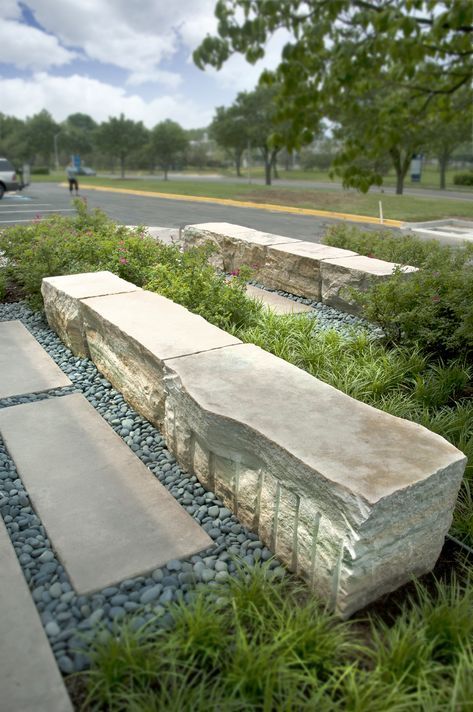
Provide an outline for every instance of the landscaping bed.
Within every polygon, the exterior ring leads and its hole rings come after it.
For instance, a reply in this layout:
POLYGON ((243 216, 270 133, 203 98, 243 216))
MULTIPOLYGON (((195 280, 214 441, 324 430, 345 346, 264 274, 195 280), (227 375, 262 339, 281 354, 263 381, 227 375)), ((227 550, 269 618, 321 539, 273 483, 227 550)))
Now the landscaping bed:
MULTIPOLYGON (((217 549, 187 562, 172 562, 165 568, 78 601, 37 519, 6 452, 0 453, 0 484, 13 500, 2 510, 61 668, 66 673, 91 666, 73 692, 85 709, 266 710, 279 709, 364 710, 466 710, 473 696, 473 590, 469 550, 448 549, 435 571, 442 581, 427 576, 423 586, 400 589, 348 623, 341 623, 317 606, 304 586, 289 577, 260 542, 174 461, 158 432, 131 409, 88 360, 74 358, 41 319, 24 304, 0 304, 0 319, 20 318, 93 405, 217 542, 217 549)), ((0 236, 0 246, 9 260, 4 272, 5 295, 19 288, 38 307, 41 277, 106 268, 135 283, 163 294, 248 342, 255 343, 354 397, 391 413, 419 422, 447 438, 471 457, 473 421, 471 354, 468 338, 462 338, 463 321, 471 318, 463 309, 462 289, 469 289, 469 256, 421 248, 413 238, 403 245, 403 254, 379 254, 388 244, 372 238, 366 251, 358 234, 357 252, 420 266, 420 280, 441 292, 417 289, 415 309, 397 311, 393 291, 367 293, 365 311, 372 319, 376 305, 379 326, 314 305, 311 315, 279 316, 268 313, 245 296, 245 285, 251 274, 244 271, 229 281, 208 266, 209 250, 202 249, 183 254, 176 248, 159 246, 140 229, 131 232, 115 225, 100 213, 89 215, 81 204, 77 218, 52 218, 30 226, 10 228, 0 236), (445 288, 455 270, 461 275, 453 280, 453 304, 438 329, 438 310, 451 292, 445 288), (438 330, 434 339, 418 338, 432 330, 411 327, 415 315, 438 330), (390 308, 379 309, 385 299, 390 308)), ((470 464, 455 516, 452 534, 464 544, 473 547, 473 511, 470 464)), ((346 235, 338 235, 337 246, 353 248, 346 235)))

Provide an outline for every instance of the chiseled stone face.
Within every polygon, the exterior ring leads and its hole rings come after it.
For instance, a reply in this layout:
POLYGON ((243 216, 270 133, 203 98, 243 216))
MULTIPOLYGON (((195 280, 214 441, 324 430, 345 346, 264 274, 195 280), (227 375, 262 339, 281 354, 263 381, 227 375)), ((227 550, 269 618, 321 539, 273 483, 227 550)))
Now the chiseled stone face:
MULTIPOLYGON (((185 249, 210 242, 215 246, 216 252, 210 261, 218 268, 227 272, 235 271, 245 265, 252 269, 254 278, 267 287, 284 291, 316 300, 352 313, 358 313, 360 309, 350 292, 354 289, 364 291, 374 284, 391 276, 396 264, 359 255, 352 251, 300 240, 292 239, 226 223, 206 223, 186 226, 181 234, 185 249)), ((417 268, 406 266, 402 268, 406 275, 417 268)))
MULTIPOLYGON (((322 261, 320 266, 321 284, 321 300, 326 304, 349 312, 358 313, 360 309, 349 290, 353 289, 363 292, 368 290, 374 284, 389 279, 398 265, 388 262, 355 254, 344 258, 329 258, 322 261)), ((402 269, 406 276, 417 269, 410 266, 405 266, 402 269)))
POLYGON ((107 271, 43 278, 41 289, 47 321, 50 326, 59 336, 63 342, 76 356, 87 357, 89 353, 83 327, 83 319, 81 313, 81 299, 91 297, 130 292, 141 291, 137 286, 107 271))
POLYGON ((416 424, 392 416, 357 401, 253 345, 241 345, 165 361, 165 436, 176 457, 206 485, 218 493, 224 501, 289 567, 310 582, 315 592, 345 617, 382 594, 431 569, 437 559, 450 523, 466 460, 462 453, 437 435, 416 424))

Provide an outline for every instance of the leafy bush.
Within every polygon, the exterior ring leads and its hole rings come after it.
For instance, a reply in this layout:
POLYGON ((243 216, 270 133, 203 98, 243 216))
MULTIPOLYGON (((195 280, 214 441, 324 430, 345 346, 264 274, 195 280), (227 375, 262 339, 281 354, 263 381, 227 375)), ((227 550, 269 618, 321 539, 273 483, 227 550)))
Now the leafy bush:
POLYGON ((454 174, 453 181, 455 185, 473 186, 473 171, 469 172, 458 174, 454 174))
POLYGON ((116 224, 99 210, 89 213, 83 201, 76 200, 77 215, 71 218, 54 215, 43 220, 39 219, 28 225, 18 225, 3 231, 0 235, 0 247, 8 261, 7 273, 15 282, 23 287, 32 305, 38 307, 42 305, 40 291, 42 277, 93 271, 110 270, 141 287, 147 277, 149 267, 159 259, 160 248, 154 239, 145 235, 143 230, 138 228, 133 230, 116 224))
POLYGON ((403 265, 410 265, 418 267, 429 265, 433 267, 449 264, 455 270, 473 258, 473 245, 466 245, 460 249, 442 245, 437 240, 422 240, 410 234, 396 234, 386 231, 365 231, 345 225, 337 225, 329 229, 323 239, 324 244, 344 249, 348 249, 363 255, 403 265))
POLYGON ((193 248, 183 253, 174 248, 162 248, 159 262, 150 271, 150 276, 145 288, 157 292, 184 306, 214 324, 225 329, 243 326, 247 327, 254 323, 261 310, 260 306, 253 300, 246 297, 246 282, 250 274, 249 270, 240 270, 229 282, 224 275, 218 275, 208 261, 214 249, 211 245, 193 248))
POLYGON ((460 356, 470 357, 473 346, 473 268, 467 265, 453 269, 450 263, 434 269, 424 267, 407 278, 399 268, 389 280, 375 285, 366 293, 358 295, 358 301, 362 304, 364 313, 367 319, 381 326, 389 342, 411 346, 418 345, 424 350, 434 356, 452 358, 460 356))
POLYGON ((30 170, 31 175, 49 175, 50 171, 49 167, 43 166, 32 166, 30 170))

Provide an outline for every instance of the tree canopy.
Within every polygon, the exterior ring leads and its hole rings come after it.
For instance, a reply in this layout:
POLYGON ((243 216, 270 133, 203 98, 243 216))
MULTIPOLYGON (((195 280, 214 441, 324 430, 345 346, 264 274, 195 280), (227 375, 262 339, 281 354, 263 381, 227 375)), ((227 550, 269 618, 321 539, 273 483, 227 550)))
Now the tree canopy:
POLYGON ((165 180, 167 180, 169 168, 171 168, 177 157, 185 151, 188 145, 188 141, 186 133, 178 123, 168 119, 156 125, 152 131, 151 138, 151 143, 155 151, 157 162, 163 170, 165 180))
POLYGON ((99 149, 106 153, 119 157, 120 161, 122 179, 125 174, 125 164, 127 156, 132 152, 143 146, 146 142, 148 133, 142 122, 136 122, 130 119, 126 119, 122 113, 119 117, 110 117, 108 122, 102 123, 96 132, 95 137, 96 143, 99 149))
MULTIPOLYGON (((194 53, 194 60, 201 69, 208 65, 219 68, 235 52, 242 53, 252 64, 264 55, 266 42, 277 30, 286 29, 293 36, 284 46, 280 64, 274 72, 265 72, 262 79, 268 84, 277 83, 279 87, 279 118, 289 122, 284 141, 289 148, 309 142, 313 136, 315 117, 323 116, 346 127, 348 117, 353 114, 358 131, 351 130, 344 156, 355 159, 361 149, 392 153, 392 148, 382 135, 388 132, 398 146, 396 122, 409 122, 409 133, 434 111, 447 110, 456 92, 469 84, 473 75, 473 3, 469 0, 276 0, 218 0, 215 11, 218 18, 218 37, 207 37, 194 53), (369 105, 377 107, 372 113, 368 109, 369 105)), ((357 173, 355 160, 344 180, 364 190, 379 179, 375 170, 370 177, 365 172, 357 173)), ((411 139, 403 147, 406 153, 399 170, 404 170, 411 139)))

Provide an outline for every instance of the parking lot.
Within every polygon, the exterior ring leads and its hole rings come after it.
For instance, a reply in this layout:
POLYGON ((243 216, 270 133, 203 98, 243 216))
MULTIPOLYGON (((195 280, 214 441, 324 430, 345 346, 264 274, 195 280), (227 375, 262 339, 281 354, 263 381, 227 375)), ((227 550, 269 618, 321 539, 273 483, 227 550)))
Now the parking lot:
MULTIPOLYGON (((178 228, 189 224, 208 222, 227 222, 242 225, 262 231, 318 243, 330 225, 339 224, 340 221, 321 217, 298 215, 258 208, 249 208, 171 199, 93 191, 80 185, 80 196, 86 200, 91 209, 99 207, 118 223, 178 228)), ((19 194, 7 193, 0 202, 0 229, 18 223, 27 223, 37 219, 45 218, 54 213, 70 216, 74 211, 68 188, 54 183, 32 183, 19 194)), ((378 227, 366 225, 367 230, 378 227)))

